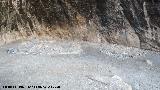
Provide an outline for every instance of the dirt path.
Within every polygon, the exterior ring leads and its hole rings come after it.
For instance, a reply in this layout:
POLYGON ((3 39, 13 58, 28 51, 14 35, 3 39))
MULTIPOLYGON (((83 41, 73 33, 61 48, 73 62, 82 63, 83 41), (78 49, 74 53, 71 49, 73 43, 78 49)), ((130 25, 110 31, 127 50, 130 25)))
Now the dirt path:
MULTIPOLYGON (((10 90, 8 89, 4 89, 2 86, 10 85, 23 86, 26 88, 22 90, 28 90, 27 86, 60 86, 60 90, 160 90, 160 54, 155 52, 145 51, 134 48, 128 48, 121 46, 116 45, 100 44, 84 42, 73 42, 63 41, 65 42, 47 41, 32 40, 28 41, 19 43, 14 43, 4 46, 0 47, 0 90, 10 90)), ((32 87, 29 90, 40 90, 32 87)), ((14 90, 21 90, 17 88, 14 90)))

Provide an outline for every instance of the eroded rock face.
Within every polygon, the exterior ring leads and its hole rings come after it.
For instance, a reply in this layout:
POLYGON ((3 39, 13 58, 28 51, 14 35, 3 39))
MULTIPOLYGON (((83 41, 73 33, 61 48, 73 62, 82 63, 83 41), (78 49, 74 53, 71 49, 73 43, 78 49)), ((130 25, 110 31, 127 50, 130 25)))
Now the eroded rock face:
MULTIPOLYGON (((60 30, 65 30, 69 32, 68 36, 86 41, 106 41, 111 43, 115 43, 129 46, 140 47, 140 48, 153 50, 160 51, 160 2, 157 0, 47 0, 49 1, 43 0, 1 0, 0 5, 0 29, 2 33, 9 31, 23 31, 27 32, 26 35, 30 35, 27 33, 36 32, 40 30, 44 31, 46 29, 50 32, 47 32, 48 35, 53 36, 52 32, 58 29, 55 28, 60 28, 60 30)), ((58 36, 62 38, 64 33, 58 32, 58 36)))

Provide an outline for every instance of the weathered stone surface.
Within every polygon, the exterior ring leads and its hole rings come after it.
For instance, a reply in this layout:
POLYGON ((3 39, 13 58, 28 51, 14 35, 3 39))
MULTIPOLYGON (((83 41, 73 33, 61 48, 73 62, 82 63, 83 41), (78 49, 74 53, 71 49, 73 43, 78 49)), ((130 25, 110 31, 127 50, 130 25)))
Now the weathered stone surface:
POLYGON ((65 37, 64 39, 69 37, 75 39, 80 39, 86 41, 106 41, 111 43, 115 43, 129 46, 140 47, 140 48, 153 50, 160 51, 160 2, 157 0, 47 0, 49 1, 43 0, 0 0, 0 26, 1 34, 5 33, 9 31, 14 32, 14 31, 25 32, 27 33, 22 33, 22 37, 24 34, 29 36, 33 34, 33 32, 39 35, 46 34, 50 36, 56 37, 57 36, 61 38, 65 37), (59 30, 58 32, 55 30, 59 30))

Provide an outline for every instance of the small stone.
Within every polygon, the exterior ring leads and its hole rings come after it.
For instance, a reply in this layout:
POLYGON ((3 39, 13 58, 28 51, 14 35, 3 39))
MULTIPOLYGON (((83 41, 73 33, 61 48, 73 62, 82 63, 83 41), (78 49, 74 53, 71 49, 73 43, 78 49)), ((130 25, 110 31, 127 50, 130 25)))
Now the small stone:
POLYGON ((131 54, 129 57, 133 58, 133 56, 131 54))
POLYGON ((15 54, 19 51, 18 50, 14 48, 11 48, 7 50, 7 53, 10 54, 15 54))
POLYGON ((146 62, 147 64, 152 66, 153 64, 150 60, 146 60, 146 62))

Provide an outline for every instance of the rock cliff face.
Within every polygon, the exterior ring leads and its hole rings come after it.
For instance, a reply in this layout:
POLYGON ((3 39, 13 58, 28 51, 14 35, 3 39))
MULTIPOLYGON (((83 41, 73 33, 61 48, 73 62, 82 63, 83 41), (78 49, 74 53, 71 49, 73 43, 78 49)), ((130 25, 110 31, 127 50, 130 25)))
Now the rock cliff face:
POLYGON ((140 47, 140 48, 153 50, 160 51, 160 2, 157 0, 46 0, 0 0, 0 22, 1 40, 4 41, 9 38, 10 35, 13 35, 10 38, 19 38, 19 36, 23 37, 27 37, 32 35, 36 35, 40 36, 47 35, 53 37, 57 37, 65 39, 78 39, 86 41, 104 42, 106 41, 110 43, 115 43, 124 45, 129 46, 140 47), (10 34, 14 33, 14 35, 10 34))

